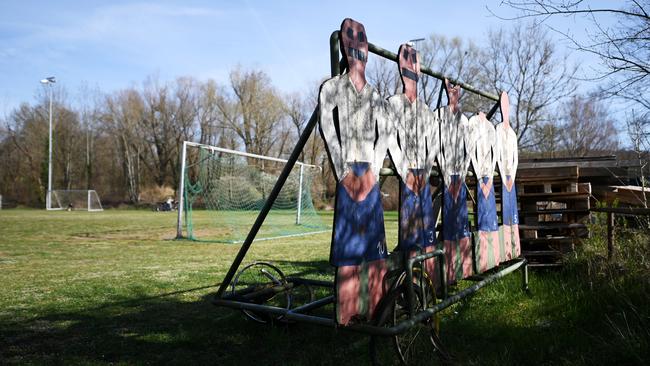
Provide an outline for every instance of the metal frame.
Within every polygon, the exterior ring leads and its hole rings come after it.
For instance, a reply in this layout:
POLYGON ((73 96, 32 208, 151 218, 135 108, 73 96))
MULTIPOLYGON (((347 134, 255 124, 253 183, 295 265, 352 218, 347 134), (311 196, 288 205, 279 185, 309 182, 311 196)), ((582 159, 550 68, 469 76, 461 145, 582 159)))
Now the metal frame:
MULTIPOLYGON (((297 163, 298 157, 316 125, 318 121, 318 105, 309 120, 276 183, 220 286, 213 301, 215 305, 244 310, 251 310, 281 316, 285 319, 332 327, 339 326, 334 319, 320 316, 308 315, 303 313, 335 302, 334 296, 327 296, 290 310, 282 308, 234 300, 244 294, 225 294, 245 256, 293 167, 297 163)), ((368 324, 353 324, 342 329, 380 336, 394 336, 402 333, 411 327, 476 292, 483 287, 518 269, 522 269, 522 288, 528 290, 528 274, 527 261, 523 258, 518 258, 502 264, 485 277, 478 277, 479 281, 455 294, 448 296, 444 262, 444 252, 439 249, 432 252, 420 254, 410 258, 407 252, 403 253, 405 266, 406 278, 413 278, 413 268, 428 259, 436 257, 440 272, 443 300, 431 307, 415 313, 413 304, 409 303, 410 318, 399 323, 392 327, 384 327, 368 324)), ((246 298, 253 298, 269 291, 282 292, 305 283, 311 286, 334 288, 334 282, 289 277, 286 285, 263 290, 258 293, 245 293, 246 298)), ((426 68, 421 68, 422 73, 441 80, 447 79, 466 90, 497 102, 488 115, 489 119, 499 107, 500 98, 496 95, 479 90, 468 84, 445 76, 426 68)), ((339 59, 339 31, 334 31, 330 37, 331 76, 339 75, 345 64, 345 59, 339 59)), ((391 52, 369 43, 369 52, 396 62, 398 57, 391 52)), ((413 299, 414 287, 413 281, 406 281, 409 302, 413 299)), ((395 171, 382 169, 381 175, 395 175, 395 171)))

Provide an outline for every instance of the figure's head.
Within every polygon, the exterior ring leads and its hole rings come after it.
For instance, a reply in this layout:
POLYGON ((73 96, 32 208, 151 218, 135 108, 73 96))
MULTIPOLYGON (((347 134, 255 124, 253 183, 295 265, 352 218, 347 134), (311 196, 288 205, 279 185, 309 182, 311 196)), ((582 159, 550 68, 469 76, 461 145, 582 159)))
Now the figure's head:
POLYGON ((411 94, 415 97, 417 90, 417 84, 420 72, 420 65, 416 50, 408 44, 402 44, 399 49, 398 54, 399 71, 404 87, 404 93, 408 95, 411 94))
POLYGON ((460 85, 454 85, 447 79, 444 80, 446 93, 448 98, 448 104, 451 108, 454 113, 458 110, 458 104, 460 96, 460 85))
POLYGON ((500 96, 500 107, 502 118, 502 120, 506 127, 509 127, 509 98, 506 92, 504 91, 503 91, 500 96))
POLYGON ((340 38, 343 54, 346 58, 350 71, 355 70, 364 71, 368 58, 368 44, 367 37, 364 26, 360 23, 350 18, 345 18, 341 25, 340 38))

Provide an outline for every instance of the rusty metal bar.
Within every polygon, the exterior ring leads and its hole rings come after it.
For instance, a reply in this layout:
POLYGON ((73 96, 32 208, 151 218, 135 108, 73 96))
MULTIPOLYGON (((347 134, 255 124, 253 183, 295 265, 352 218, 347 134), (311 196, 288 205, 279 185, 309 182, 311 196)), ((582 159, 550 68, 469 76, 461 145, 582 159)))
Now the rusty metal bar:
POLYGON ((305 312, 319 308, 334 302, 335 300, 334 294, 329 296, 325 297, 303 305, 290 310, 288 313, 300 313, 305 312))
MULTIPOLYGON (((437 313, 443 310, 464 298, 474 293, 483 287, 528 264, 525 259, 518 259, 512 264, 452 296, 447 298, 441 302, 432 307, 419 312, 412 317, 399 323, 392 327, 382 327, 374 325, 364 324, 356 324, 349 326, 340 328, 340 329, 381 336, 392 336, 400 334, 437 313)), ((284 316, 285 319, 290 320, 302 321, 315 324, 337 328, 338 324, 331 318, 301 314, 283 308, 265 305, 252 304, 243 302, 227 300, 217 298, 212 301, 215 305, 244 310, 251 310, 271 314, 284 316)), ((410 259, 421 260, 432 257, 431 254, 436 251, 417 256, 410 259)))
POLYGON ((607 249, 608 247, 607 257, 610 261, 614 258, 615 252, 614 242, 615 238, 615 221, 614 223, 615 216, 614 212, 609 211, 607 214, 607 249))
MULTIPOLYGON (((499 98, 497 95, 483 91, 471 85, 451 77, 446 76, 441 73, 432 70, 427 67, 421 67, 420 71, 425 74, 440 80, 446 79, 455 85, 459 85, 464 89, 468 91, 487 98, 498 102, 499 98)), ((334 31, 330 37, 330 52, 331 72, 332 76, 339 75, 340 71, 338 59, 339 53, 339 31, 334 31)), ((369 52, 393 61, 398 63, 398 56, 394 53, 368 42, 369 52)))

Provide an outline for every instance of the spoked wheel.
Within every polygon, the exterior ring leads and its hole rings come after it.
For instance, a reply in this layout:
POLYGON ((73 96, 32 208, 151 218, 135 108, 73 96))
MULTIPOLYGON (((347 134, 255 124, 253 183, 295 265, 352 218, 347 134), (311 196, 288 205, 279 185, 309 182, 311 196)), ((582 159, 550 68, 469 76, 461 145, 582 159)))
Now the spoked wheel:
MULTIPOLYGON (((443 349, 439 336, 439 319, 437 313, 433 317, 412 326, 405 332, 395 336, 372 336, 370 342, 370 354, 373 365, 415 365, 435 363, 435 357, 443 364, 447 363, 449 359, 447 352, 443 349)), ((404 274, 396 286, 389 292, 378 310, 377 325, 391 327, 409 318, 407 287, 404 283, 404 274)), ((413 306, 416 314, 425 308, 431 308, 436 302, 434 287, 428 277, 424 275, 423 282, 424 293, 418 285, 414 285, 414 292, 413 306)))
MULTIPOLYGON (((286 287, 288 283, 285 276, 277 267, 265 262, 257 262, 244 267, 237 275, 232 283, 231 290, 235 300, 262 305, 266 305, 288 309, 291 307, 291 293, 286 287)), ((262 323, 267 323, 273 320, 281 320, 283 315, 272 315, 260 311, 248 310, 242 310, 245 316, 252 320, 262 323)))

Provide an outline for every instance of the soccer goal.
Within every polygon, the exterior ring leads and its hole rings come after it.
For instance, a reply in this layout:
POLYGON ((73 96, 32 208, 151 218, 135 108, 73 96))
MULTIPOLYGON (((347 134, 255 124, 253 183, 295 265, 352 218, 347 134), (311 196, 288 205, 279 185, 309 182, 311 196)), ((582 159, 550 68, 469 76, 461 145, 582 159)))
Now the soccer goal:
MULTIPOLYGON (((179 189, 179 205, 177 227, 177 238, 186 238, 194 240, 234 243, 243 242, 279 176, 286 160, 242 152, 185 141, 181 155, 181 171, 179 189)), ((297 163, 272 208, 256 240, 261 240, 325 232, 330 230, 315 209, 313 197, 319 195, 321 190, 314 183, 314 177, 320 174, 320 168, 312 165, 297 163)))
POLYGON ((103 211, 102 205, 96 190, 51 190, 51 206, 50 210, 73 210, 96 211, 103 211))

